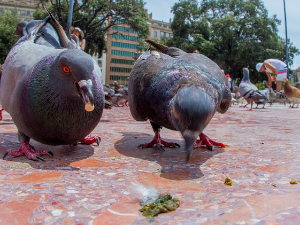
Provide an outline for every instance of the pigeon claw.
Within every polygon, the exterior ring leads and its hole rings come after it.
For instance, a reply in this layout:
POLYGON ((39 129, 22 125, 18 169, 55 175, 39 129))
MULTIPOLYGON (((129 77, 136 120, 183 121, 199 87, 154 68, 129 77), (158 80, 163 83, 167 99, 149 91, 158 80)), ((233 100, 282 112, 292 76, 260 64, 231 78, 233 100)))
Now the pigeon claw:
POLYGON ((22 141, 21 143, 21 147, 17 150, 13 150, 11 149, 7 150, 3 156, 3 159, 5 159, 7 155, 18 156, 24 155, 29 159, 33 160, 37 160, 46 161, 41 157, 38 155, 52 154, 53 156, 53 152, 49 153, 49 151, 45 150, 36 150, 30 145, 28 141, 22 141))
POLYGON ((203 133, 202 132, 199 136, 200 139, 196 140, 196 144, 195 144, 194 148, 202 147, 203 145, 207 146, 205 147, 211 151, 215 150, 214 149, 214 146, 225 148, 223 147, 228 147, 230 146, 219 142, 218 142, 211 140, 208 136, 203 133))
POLYGON ((176 147, 180 147, 180 145, 176 143, 171 142, 167 142, 161 139, 160 134, 160 132, 159 131, 155 131, 155 135, 152 141, 148 143, 142 144, 139 145, 138 148, 149 148, 155 145, 156 145, 157 148, 161 150, 165 151, 163 147, 170 147, 174 148, 176 147))
POLYGON ((80 143, 86 145, 90 145, 94 143, 97 143, 98 147, 101 141, 101 137, 97 135, 94 136, 86 137, 80 141, 80 143))
POLYGON ((3 156, 3 160, 5 160, 5 158, 8 154, 8 151, 6 151, 3 156))
POLYGON ((53 152, 49 151, 48 150, 48 154, 52 156, 53 157, 54 156, 53 152))
POLYGON ((46 161, 41 157, 37 155, 36 156, 35 155, 36 159, 40 160, 44 162, 46 161))

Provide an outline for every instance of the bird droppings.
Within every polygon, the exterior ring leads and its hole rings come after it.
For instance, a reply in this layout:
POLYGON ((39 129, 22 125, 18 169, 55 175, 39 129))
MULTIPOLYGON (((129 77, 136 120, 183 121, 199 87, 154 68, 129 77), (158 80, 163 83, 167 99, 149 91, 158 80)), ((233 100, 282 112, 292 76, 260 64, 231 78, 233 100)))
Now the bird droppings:
POLYGON ((226 177, 225 180, 224 184, 228 186, 232 186, 233 185, 232 180, 228 177, 226 177))
POLYGON ((167 213, 175 210, 180 206, 180 202, 179 200, 172 197, 171 194, 167 193, 169 194, 159 194, 158 198, 152 204, 142 205, 143 207, 138 211, 142 212, 143 216, 148 217, 146 218, 151 218, 161 213, 167 213))
MULTIPOLYGON (((132 191, 131 181, 137 182, 145 186, 151 186, 160 193, 171 193, 173 197, 180 200, 180 207, 173 212, 161 214, 153 218, 153 224, 174 224, 178 225, 197 224, 253 224, 253 218, 260 220, 259 224, 299 224, 299 202, 300 194, 298 186, 288 183, 293 179, 299 181, 300 173, 299 134, 300 120, 293 119, 299 117, 300 109, 291 109, 286 106, 275 103, 264 112, 260 110, 249 112, 237 106, 232 106, 226 114, 217 113, 204 131, 220 140, 223 139, 232 146, 227 149, 217 148, 213 153, 204 148, 195 149, 193 165, 185 164, 183 160, 186 155, 184 148, 184 142, 179 132, 163 129, 162 132, 167 139, 180 143, 183 147, 174 149, 166 148, 165 152, 154 155, 154 149, 136 149, 138 144, 152 136, 152 129, 148 122, 136 122, 131 116, 128 107, 114 107, 109 111, 104 111, 110 119, 110 123, 99 123, 92 135, 101 135, 102 141, 99 147, 78 145, 71 148, 67 146, 47 146, 34 141, 32 145, 40 149, 49 148, 54 154, 53 159, 38 163, 28 160, 25 156, 10 157, 5 161, 1 160, 0 164, 29 163, 33 168, 19 169, 0 167, 1 224, 11 224, 11 220, 26 221, 30 224, 90 224, 101 224, 113 220, 113 224, 150 225, 149 220, 139 210, 141 197, 132 191), (60 170, 55 167, 68 167, 83 160, 88 161, 76 170, 60 170), (232 178, 235 185, 231 187, 223 185, 226 176, 232 178), (82 207, 90 211, 87 217, 79 217, 82 207), (52 216, 52 210, 63 210, 60 216, 52 216), (122 160, 111 160, 111 157, 126 157, 122 160), (154 173, 158 169, 163 169, 166 173, 154 173), (247 122, 249 121, 259 121, 260 125, 247 122), (104 175, 112 172, 118 173, 113 176, 104 175), (295 143, 287 148, 286 143, 295 143), (274 122, 280 124, 280 131, 274 122), (127 121, 126 126, 119 120, 127 121), (258 178, 269 178, 263 181, 258 178), (66 191, 77 191, 70 194, 66 191), (277 187, 271 186, 273 182, 277 187), (139 138, 133 139, 133 135, 139 138)), ((4 121, 0 121, 0 129, 4 142, 0 147, 0 157, 4 154, 10 142, 17 139, 17 128, 6 122, 11 120, 9 114, 4 111, 3 116, 4 121)))
POLYGON ((296 184, 298 184, 298 181, 294 180, 291 180, 289 183, 293 185, 296 184))

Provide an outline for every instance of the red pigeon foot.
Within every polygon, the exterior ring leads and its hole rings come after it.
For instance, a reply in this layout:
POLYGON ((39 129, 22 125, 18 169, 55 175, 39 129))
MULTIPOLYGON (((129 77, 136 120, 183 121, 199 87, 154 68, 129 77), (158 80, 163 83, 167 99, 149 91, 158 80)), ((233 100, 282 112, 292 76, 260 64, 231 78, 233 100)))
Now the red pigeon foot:
POLYGON ((49 154, 53 156, 53 154, 51 151, 43 150, 35 150, 34 147, 29 144, 29 141, 25 140, 21 142, 21 146, 18 150, 14 150, 10 149, 6 151, 3 157, 4 160, 7 155, 18 156, 20 156, 24 154, 28 159, 35 160, 37 160, 46 161, 41 157, 38 155, 44 155, 49 154))
POLYGON ((97 135, 94 136, 86 137, 80 141, 81 144, 90 145, 94 143, 97 143, 98 147, 101 141, 101 137, 97 135))
POLYGON ((213 151, 214 147, 214 146, 223 147, 221 148, 225 147, 229 147, 230 146, 219 142, 218 142, 211 140, 208 136, 203 133, 202 132, 199 136, 200 139, 196 140, 196 143, 194 147, 197 148, 203 146, 201 145, 205 145, 209 150, 213 151))
POLYGON ((155 143, 157 147, 158 148, 162 150, 165 150, 163 149, 163 145, 165 147, 180 147, 180 145, 176 143, 171 142, 167 142, 161 139, 160 135, 160 131, 158 129, 156 132, 155 130, 155 135, 152 141, 148 143, 142 144, 141 144, 137 147, 145 148, 149 148, 153 146, 155 143))

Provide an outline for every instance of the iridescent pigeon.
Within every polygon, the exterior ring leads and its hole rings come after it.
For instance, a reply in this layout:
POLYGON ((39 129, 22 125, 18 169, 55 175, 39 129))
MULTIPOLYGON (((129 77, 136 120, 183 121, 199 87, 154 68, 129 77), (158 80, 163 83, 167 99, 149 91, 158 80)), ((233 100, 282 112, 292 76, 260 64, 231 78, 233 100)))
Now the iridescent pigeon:
POLYGON ((260 91, 258 89, 255 85, 251 83, 249 76, 249 72, 248 68, 243 68, 243 77, 241 82, 239 86, 239 91, 242 97, 243 96, 247 102, 247 104, 243 107, 245 107, 249 104, 251 104, 251 108, 249 109, 250 111, 252 110, 253 102, 257 104, 264 104, 268 102, 269 101, 267 97, 260 91))
POLYGON ((131 113, 134 119, 138 121, 144 121, 149 120, 155 133, 153 140, 148 143, 139 146, 145 148, 155 145, 161 150, 162 146, 171 147, 177 146, 179 144, 167 142, 161 139, 159 130, 163 127, 173 130, 180 131, 185 141, 186 147, 188 153, 187 162, 192 156, 194 147, 205 145, 212 151, 214 145, 224 147, 224 144, 215 142, 202 133, 204 129, 217 111, 221 113, 225 113, 230 105, 231 97, 230 91, 226 77, 217 64, 205 56, 198 53, 187 53, 178 48, 161 45, 149 40, 145 40, 161 52, 148 50, 138 58, 132 69, 129 80, 129 105, 131 113))
POLYGON ((90 138, 85 138, 96 127, 100 120, 103 111, 104 103, 104 94, 102 88, 102 81, 100 69, 92 57, 81 50, 77 43, 68 39, 62 28, 52 15, 49 12, 50 16, 36 24, 32 29, 28 29, 30 32, 21 38, 17 43, 10 51, 4 63, 1 81, 1 102, 3 107, 11 116, 18 129, 18 135, 21 146, 19 150, 7 150, 3 157, 4 158, 8 155, 18 156, 24 154, 30 159, 36 160, 38 159, 43 160, 39 155, 46 154, 53 154, 46 150, 36 150, 29 144, 30 138, 42 143, 50 145, 64 145, 75 144, 81 140, 85 143, 90 143, 90 138), (57 31, 49 24, 47 24, 50 18, 53 20, 57 31), (60 43, 59 48, 53 47, 53 43, 60 43), (43 27, 48 31, 43 34, 43 27), (44 36, 41 41, 35 41, 44 36), (48 44, 41 44, 48 40, 48 44))

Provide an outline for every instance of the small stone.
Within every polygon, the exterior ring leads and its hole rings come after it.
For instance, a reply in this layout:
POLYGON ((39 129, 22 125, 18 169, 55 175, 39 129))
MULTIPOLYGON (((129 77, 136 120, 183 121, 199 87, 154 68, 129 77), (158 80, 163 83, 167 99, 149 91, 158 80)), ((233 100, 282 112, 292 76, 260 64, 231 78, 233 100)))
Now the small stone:
POLYGON ((58 210, 54 210, 50 213, 54 216, 60 216, 62 214, 63 210, 60 210, 56 209, 58 210))
POLYGON ((69 211, 68 214, 70 217, 74 217, 75 215, 76 214, 72 211, 69 211))

